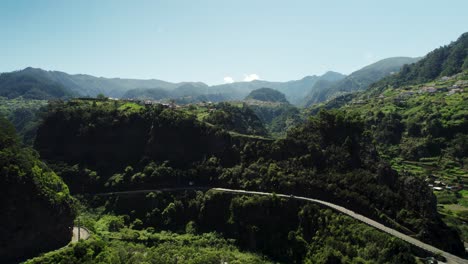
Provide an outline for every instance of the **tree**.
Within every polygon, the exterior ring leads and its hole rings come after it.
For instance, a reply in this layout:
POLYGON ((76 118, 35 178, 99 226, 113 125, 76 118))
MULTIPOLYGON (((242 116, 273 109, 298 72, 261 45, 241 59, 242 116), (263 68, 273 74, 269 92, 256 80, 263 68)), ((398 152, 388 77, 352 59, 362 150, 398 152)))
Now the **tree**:
POLYGON ((96 98, 100 100, 106 100, 107 98, 104 94, 100 93, 99 93, 96 98))

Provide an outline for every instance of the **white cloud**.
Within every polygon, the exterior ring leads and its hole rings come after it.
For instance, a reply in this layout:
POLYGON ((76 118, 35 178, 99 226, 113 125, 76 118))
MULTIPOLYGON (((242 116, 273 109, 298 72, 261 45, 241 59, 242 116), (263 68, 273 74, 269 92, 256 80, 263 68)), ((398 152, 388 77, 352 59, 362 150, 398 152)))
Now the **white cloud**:
POLYGON ((229 76, 225 76, 227 77, 224 77, 224 83, 233 83, 234 81, 235 80, 231 77, 229 76))
POLYGON ((245 82, 249 82, 254 80, 258 80, 261 78, 256 74, 244 74, 244 80, 245 82))

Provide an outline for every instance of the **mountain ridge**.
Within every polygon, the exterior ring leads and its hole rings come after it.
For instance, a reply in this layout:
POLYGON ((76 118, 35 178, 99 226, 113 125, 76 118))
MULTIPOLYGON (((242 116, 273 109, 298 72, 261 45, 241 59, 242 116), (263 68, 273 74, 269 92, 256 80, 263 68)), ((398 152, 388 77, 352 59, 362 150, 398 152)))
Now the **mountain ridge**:
POLYGON ((56 98, 63 99, 82 96, 87 97, 95 97, 100 94, 111 97, 121 98, 159 100, 166 99, 173 99, 183 103, 197 102, 211 99, 218 101, 243 100, 251 91, 262 88, 270 88, 285 94, 287 100, 293 105, 308 106, 344 92, 364 89, 374 82, 386 76, 391 72, 395 72, 401 67, 402 63, 411 62, 418 59, 403 57, 394 57, 385 59, 357 70, 348 76, 334 71, 328 71, 321 75, 309 75, 297 80, 293 80, 282 82, 276 81, 256 80, 249 82, 237 82, 228 84, 208 85, 202 82, 180 82, 176 83, 155 79, 142 79, 97 77, 87 74, 70 74, 60 71, 49 71, 38 68, 27 67, 23 70, 0 74, 0 95, 9 98, 14 98, 22 96, 33 99, 52 99, 56 98), (395 67, 387 67, 380 65, 388 61, 400 60, 395 67), (16 88, 12 90, 8 85, 2 85, 2 79, 5 79, 4 83, 18 84, 16 88), (16 81, 19 77, 28 79, 30 83, 23 83, 16 81))
POLYGON ((314 86, 309 94, 302 100, 302 105, 307 107, 327 100, 338 95, 345 93, 364 90, 368 88, 371 84, 399 71, 404 65, 413 63, 419 60, 421 58, 401 57, 392 57, 377 61, 358 70, 353 72, 345 78, 337 82, 331 83, 319 83, 314 86))

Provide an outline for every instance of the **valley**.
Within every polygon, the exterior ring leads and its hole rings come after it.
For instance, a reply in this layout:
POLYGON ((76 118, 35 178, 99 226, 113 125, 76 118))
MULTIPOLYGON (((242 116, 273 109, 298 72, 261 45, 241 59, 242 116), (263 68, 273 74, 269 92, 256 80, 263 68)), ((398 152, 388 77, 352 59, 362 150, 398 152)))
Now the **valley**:
MULTIPOLYGON (((329 65, 321 62, 326 71, 301 71, 300 75, 290 75, 291 68, 280 59, 271 68, 281 77, 280 71, 289 72, 289 81, 268 81, 249 70, 239 79, 226 74, 222 84, 209 84, 199 81, 167 81, 151 78, 113 78, 28 67, 0 74, 0 238, 0 263, 45 263, 291 263, 352 264, 391 263, 405 264, 440 263, 468 263, 468 33, 421 56, 376 57, 368 52, 363 60, 347 61, 349 75, 331 71, 329 65)), ((141 40, 140 47, 152 46, 145 55, 152 65, 161 65, 194 77, 200 69, 225 74, 212 64, 217 58, 196 61, 200 66, 190 68, 191 75, 186 70, 202 47, 193 36, 182 41, 177 51, 188 58, 174 68, 169 59, 154 62, 151 56, 165 53, 155 48, 172 42, 173 35, 158 27, 158 34, 169 34, 151 44, 141 40)), ((230 50, 222 59, 225 64, 237 65, 230 50)), ((135 63, 118 65, 136 76, 135 63)), ((287 54, 277 55, 284 60, 296 51, 290 47, 287 54)), ((328 61, 346 52, 325 55, 328 61)), ((86 63, 91 70, 98 59, 86 63)), ((255 59, 243 59, 255 66, 255 59)))

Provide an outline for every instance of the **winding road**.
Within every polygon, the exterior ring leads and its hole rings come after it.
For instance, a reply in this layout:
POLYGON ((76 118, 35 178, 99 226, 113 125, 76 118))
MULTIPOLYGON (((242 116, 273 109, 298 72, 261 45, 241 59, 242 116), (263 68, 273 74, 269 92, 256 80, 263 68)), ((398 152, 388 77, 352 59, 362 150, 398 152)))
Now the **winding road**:
POLYGON ((80 234, 79 237, 80 240, 85 240, 89 238, 90 234, 90 232, 85 227, 81 227, 79 228, 75 226, 74 228, 73 226, 73 233, 71 243, 77 242, 78 240, 78 233, 80 234))
POLYGON ((316 203, 330 208, 334 210, 347 215, 366 224, 405 241, 419 248, 437 255, 438 254, 446 258, 447 263, 464 264, 468 264, 468 260, 463 259, 450 253, 444 251, 402 233, 394 229, 385 226, 380 223, 341 206, 321 200, 298 196, 282 194, 276 194, 265 192, 250 191, 221 188, 195 187, 188 187, 184 188, 168 188, 148 190, 113 192, 96 194, 94 195, 102 196, 127 194, 146 193, 160 191, 172 191, 195 190, 213 190, 227 193, 251 195, 256 195, 271 196, 275 195, 283 198, 301 200, 316 203))

